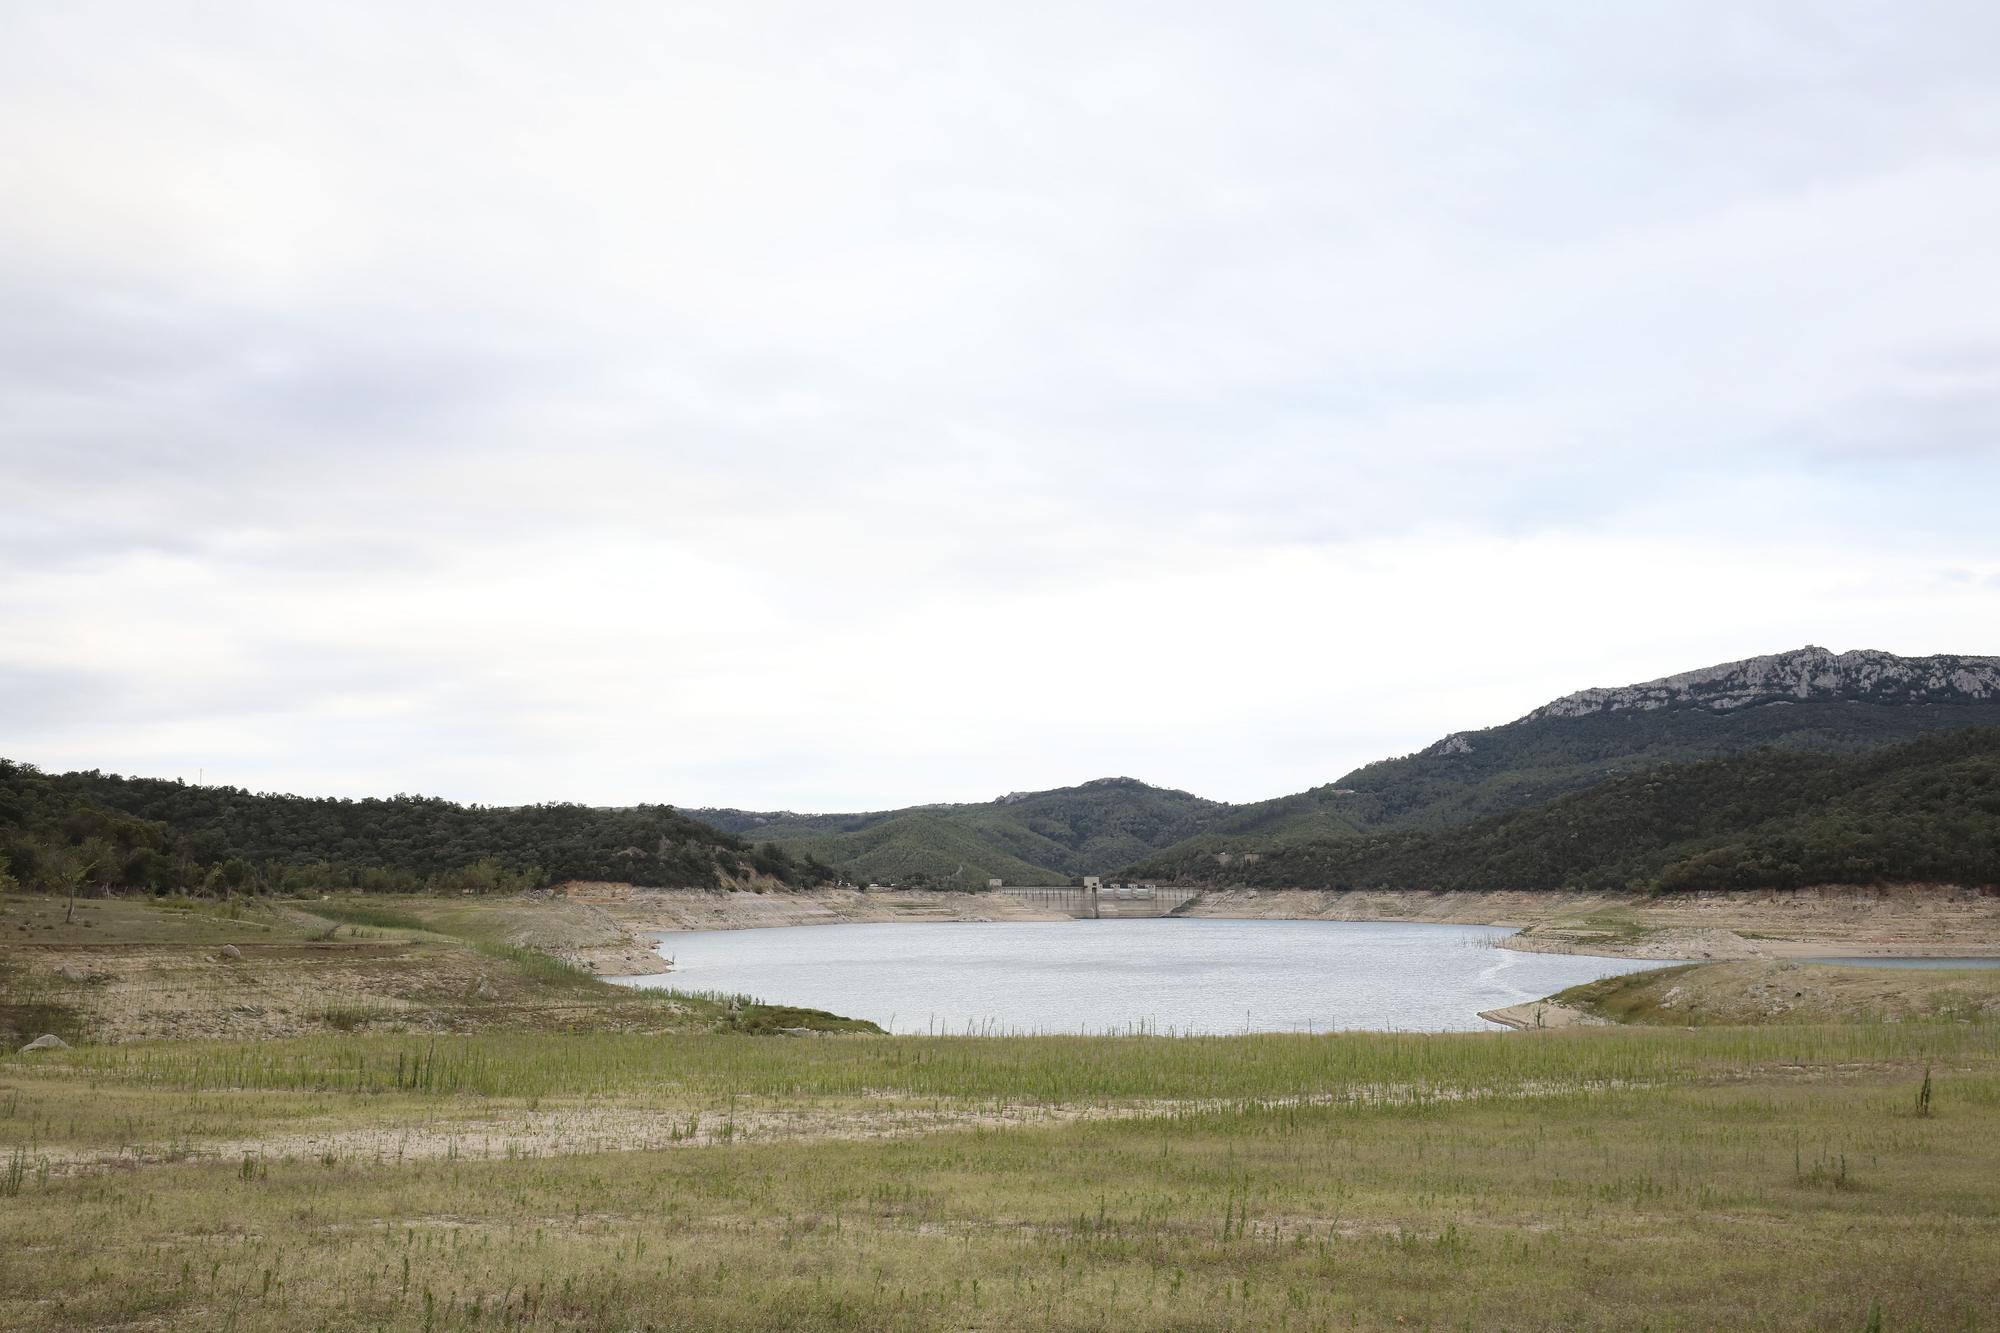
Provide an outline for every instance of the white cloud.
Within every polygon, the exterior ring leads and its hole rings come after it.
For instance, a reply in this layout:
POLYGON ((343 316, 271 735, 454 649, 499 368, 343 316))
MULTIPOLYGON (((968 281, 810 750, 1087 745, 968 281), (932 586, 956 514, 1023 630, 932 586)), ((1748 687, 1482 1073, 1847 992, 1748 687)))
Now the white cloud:
POLYGON ((1567 692, 1794 645, 1995 652, 2000 341, 2000 25, 1983 5, 1937 5, 1887 21, 1869 6, 1579 9, 1571 5, 1117 6, 970 13, 923 6, 352 5, 310 15, 237 3, 158 15, 82 0, 14 15, 0 71, 0 750, 44 763, 179 772, 279 788, 835 807, 972 797, 1120 771, 1237 799, 1288 791, 1567 692))

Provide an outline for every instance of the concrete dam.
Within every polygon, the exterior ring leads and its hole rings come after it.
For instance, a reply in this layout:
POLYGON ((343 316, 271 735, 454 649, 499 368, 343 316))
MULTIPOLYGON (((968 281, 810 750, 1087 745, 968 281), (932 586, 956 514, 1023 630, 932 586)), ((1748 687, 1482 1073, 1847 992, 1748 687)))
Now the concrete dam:
POLYGON ((1064 913, 1079 919, 1119 919, 1175 916, 1201 895, 1199 890, 1132 884, 1107 885, 1094 888, 1059 886, 1032 886, 1003 888, 998 891, 1045 910, 1064 913))

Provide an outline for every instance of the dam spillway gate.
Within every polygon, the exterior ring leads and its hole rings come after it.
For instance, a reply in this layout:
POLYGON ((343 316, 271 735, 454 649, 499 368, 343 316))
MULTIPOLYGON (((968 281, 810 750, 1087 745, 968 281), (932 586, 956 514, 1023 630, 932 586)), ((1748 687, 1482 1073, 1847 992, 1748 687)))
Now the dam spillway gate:
POLYGON ((1064 913, 1078 919, 1111 919, 1165 917, 1177 915, 1201 895, 1199 890, 1141 885, 1104 885, 1091 889, 1062 886, 1028 886, 1003 888, 997 891, 1044 910, 1064 913))

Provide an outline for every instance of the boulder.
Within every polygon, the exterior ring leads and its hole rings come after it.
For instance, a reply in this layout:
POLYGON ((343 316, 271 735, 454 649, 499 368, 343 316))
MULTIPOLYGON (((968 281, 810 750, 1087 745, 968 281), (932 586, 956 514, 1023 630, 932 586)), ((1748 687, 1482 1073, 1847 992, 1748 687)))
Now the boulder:
POLYGON ((53 1034, 44 1034, 20 1048, 23 1054, 56 1049, 69 1049, 69 1044, 53 1034))
POLYGON ((234 961, 241 959, 243 955, 238 947, 232 944, 225 944, 219 952, 221 959, 234 961))
POLYGON ((70 962, 64 962, 54 969, 57 976, 63 980, 75 984, 86 983, 90 978, 90 973, 70 962))
POLYGON ((471 998, 484 1001, 499 999, 499 992, 485 976, 481 975, 470 991, 471 998))

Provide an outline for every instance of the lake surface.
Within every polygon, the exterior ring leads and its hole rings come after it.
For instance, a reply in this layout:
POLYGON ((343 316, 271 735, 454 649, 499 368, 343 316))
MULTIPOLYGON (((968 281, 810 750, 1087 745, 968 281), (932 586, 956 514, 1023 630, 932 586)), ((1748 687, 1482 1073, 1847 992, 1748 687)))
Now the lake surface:
POLYGON ((1667 964, 1639 960, 1525 953, 1493 947, 1512 932, 1506 928, 1402 923, 1181 919, 1127 919, 1021 923, 849 924, 673 934, 660 947, 677 966, 669 975, 628 979, 628 984, 751 994, 765 1002, 799 1005, 867 1019, 900 1033, 1097 1033, 1141 1030, 1181 1034, 1356 1029, 1419 1031, 1481 1030, 1492 1027, 1477 1012, 1535 999, 1582 982, 1667 964))

